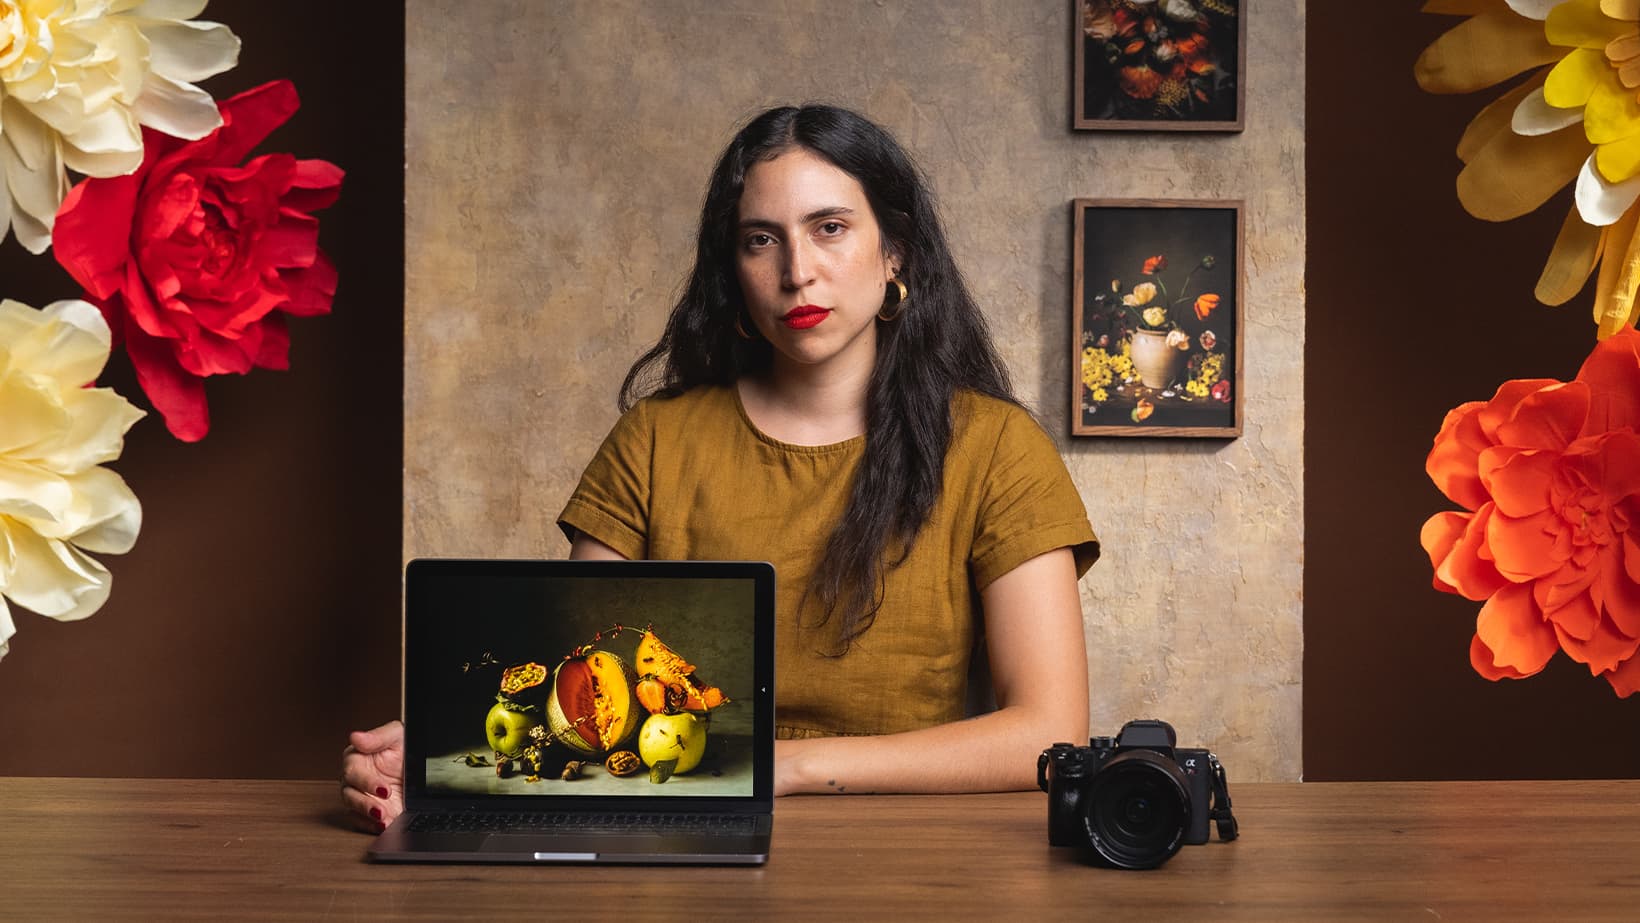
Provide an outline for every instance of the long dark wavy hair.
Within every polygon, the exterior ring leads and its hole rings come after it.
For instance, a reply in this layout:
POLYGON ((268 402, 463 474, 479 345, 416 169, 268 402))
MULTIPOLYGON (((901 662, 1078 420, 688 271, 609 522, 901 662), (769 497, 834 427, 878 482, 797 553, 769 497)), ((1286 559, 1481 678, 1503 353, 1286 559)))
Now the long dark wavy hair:
POLYGON ((736 270, 738 209, 749 168, 797 147, 812 152, 852 176, 862 186, 881 231, 885 251, 899 258, 899 277, 910 291, 902 312, 891 321, 878 321, 876 364, 868 387, 865 447, 844 513, 830 536, 807 593, 817 594, 826 620, 840 618, 835 653, 841 653, 872 624, 882 604, 886 573, 904 562, 940 494, 946 455, 953 435, 952 398, 963 388, 1015 403, 1008 374, 991 341, 986 323, 953 261, 924 177, 890 133, 855 112, 827 105, 773 108, 757 116, 736 135, 714 168, 702 212, 695 263, 686 290, 672 311, 660 340, 634 363, 623 381, 619 402, 623 413, 647 394, 676 395, 702 384, 730 384, 743 375, 768 369, 773 349, 764 339, 747 340, 734 331, 745 305, 736 270))

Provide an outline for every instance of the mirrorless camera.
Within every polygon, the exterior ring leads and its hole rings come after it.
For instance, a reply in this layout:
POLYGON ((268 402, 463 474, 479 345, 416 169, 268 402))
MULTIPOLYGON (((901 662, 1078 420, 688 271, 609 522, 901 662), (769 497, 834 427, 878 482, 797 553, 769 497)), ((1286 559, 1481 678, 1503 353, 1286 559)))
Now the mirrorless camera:
POLYGON ((1116 737, 1093 737, 1086 748, 1059 742, 1039 755, 1038 784, 1048 795, 1048 830, 1050 846, 1078 847, 1093 864, 1125 869, 1155 868, 1174 855, 1182 845, 1207 843, 1210 820, 1216 822, 1221 840, 1232 841, 1237 835, 1224 769, 1216 756, 1205 749, 1177 748, 1175 729, 1163 720, 1147 719, 1127 722, 1116 737))

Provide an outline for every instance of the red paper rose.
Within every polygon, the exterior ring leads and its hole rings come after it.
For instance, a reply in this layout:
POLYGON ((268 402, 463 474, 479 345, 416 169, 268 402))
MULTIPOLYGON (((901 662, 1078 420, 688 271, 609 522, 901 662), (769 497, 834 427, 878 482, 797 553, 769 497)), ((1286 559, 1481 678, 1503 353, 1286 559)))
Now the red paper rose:
POLYGON ((244 157, 300 106, 293 84, 277 80, 219 103, 224 125, 198 141, 186 142, 144 128, 144 161, 133 175, 84 180, 69 193, 58 214, 52 242, 56 258, 102 310, 116 336, 122 337, 141 387, 175 436, 187 442, 201 439, 210 428, 203 379, 212 375, 287 368, 289 340, 285 317, 328 314, 338 279, 333 265, 318 248, 318 221, 309 213, 330 205, 338 197, 343 171, 327 162, 271 153, 241 164, 244 157))
POLYGON ((1640 689, 1640 504, 1640 333, 1630 327, 1597 345, 1573 381, 1523 380, 1507 381, 1490 401, 1466 403, 1449 412, 1426 463, 1428 473, 1445 495, 1471 512, 1442 511, 1424 524, 1420 539, 1433 564, 1435 588, 1483 602, 1471 648, 1472 667, 1490 680, 1535 675, 1559 649, 1606 679, 1621 697, 1640 689))

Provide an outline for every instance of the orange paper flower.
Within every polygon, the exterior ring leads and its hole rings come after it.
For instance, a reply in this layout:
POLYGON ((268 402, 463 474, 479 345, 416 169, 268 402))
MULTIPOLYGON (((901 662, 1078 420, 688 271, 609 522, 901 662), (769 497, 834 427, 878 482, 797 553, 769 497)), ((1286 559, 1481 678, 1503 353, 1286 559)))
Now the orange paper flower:
POLYGON ((1470 652, 1473 669, 1489 679, 1522 678, 1538 673, 1559 649, 1607 680, 1621 698, 1640 689, 1640 522, 1640 333, 1629 327, 1597 345, 1573 381, 1511 380, 1490 401, 1465 403, 1448 413, 1425 466, 1442 493, 1469 512, 1439 512, 1422 527, 1421 540, 1434 568, 1434 588, 1483 602, 1470 652))
POLYGON ((1199 320, 1205 320, 1220 303, 1220 295, 1208 293, 1197 297, 1194 303, 1194 311, 1199 320))
POLYGON ((1142 270, 1142 274, 1147 275, 1153 275, 1166 268, 1167 263, 1165 255, 1158 255, 1145 259, 1142 270))

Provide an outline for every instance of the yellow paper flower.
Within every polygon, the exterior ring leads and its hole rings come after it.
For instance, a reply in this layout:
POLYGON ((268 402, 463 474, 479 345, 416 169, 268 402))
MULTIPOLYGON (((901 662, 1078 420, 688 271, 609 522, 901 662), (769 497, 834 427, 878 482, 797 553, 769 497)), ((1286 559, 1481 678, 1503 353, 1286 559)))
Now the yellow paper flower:
POLYGON ((102 464, 120 456, 125 432, 145 414, 110 389, 86 387, 98 377, 109 356, 112 336, 99 310, 79 300, 59 301, 40 311, 10 299, 0 301, 0 657, 4 657, 15 629, 6 601, 58 620, 82 619, 98 611, 111 589, 111 573, 86 552, 117 554, 130 550, 141 528, 141 506, 125 481, 102 464))
POLYGON ((1152 327, 1161 327, 1167 322, 1167 313, 1165 308, 1158 306, 1147 308, 1142 312, 1142 316, 1144 323, 1152 327))
POLYGON ((1566 218, 1535 291, 1538 300, 1556 306, 1576 295, 1599 265, 1593 314, 1601 338, 1635 322, 1635 294, 1640 285, 1640 241, 1636 235, 1640 186, 1640 0, 1429 0, 1423 11, 1469 16, 1430 45, 1420 57, 1414 71, 1422 88, 1437 93, 1473 92, 1531 70, 1529 78, 1479 111, 1459 140, 1458 155, 1465 165, 1457 180, 1458 197, 1468 212, 1485 220, 1508 220, 1533 211, 1575 179, 1575 205, 1566 218))
POLYGON ((0 0, 0 242, 11 228, 28 251, 39 253, 49 247, 55 214, 69 187, 65 168, 87 176, 106 177, 132 173, 142 162, 142 125, 187 141, 204 137, 222 123, 213 97, 192 84, 236 65, 240 42, 224 24, 190 21, 205 9, 207 0, 0 0))

